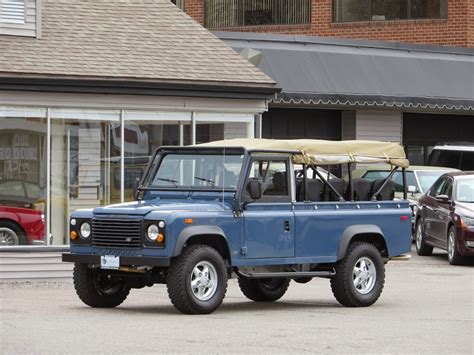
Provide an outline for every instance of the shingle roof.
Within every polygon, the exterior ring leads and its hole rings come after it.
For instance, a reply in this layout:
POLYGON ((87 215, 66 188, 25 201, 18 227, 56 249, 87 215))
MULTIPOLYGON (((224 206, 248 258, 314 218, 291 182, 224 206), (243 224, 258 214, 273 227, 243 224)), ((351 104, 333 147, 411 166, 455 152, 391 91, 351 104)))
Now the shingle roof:
POLYGON ((42 0, 42 39, 0 35, 0 77, 8 75, 29 76, 33 75, 85 78, 100 78, 184 83, 192 80, 194 84, 250 87, 276 87, 275 82, 179 9, 168 0, 95 0, 91 1, 71 0, 42 0))

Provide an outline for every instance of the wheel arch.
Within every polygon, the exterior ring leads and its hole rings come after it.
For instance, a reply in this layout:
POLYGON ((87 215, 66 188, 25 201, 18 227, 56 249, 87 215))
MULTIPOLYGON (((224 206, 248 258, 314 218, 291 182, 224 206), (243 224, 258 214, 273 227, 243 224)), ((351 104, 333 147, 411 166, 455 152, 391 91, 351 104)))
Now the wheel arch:
POLYGON ((388 253, 387 244, 383 233, 379 227, 375 225, 354 225, 346 228, 342 235, 338 252, 337 260, 343 259, 351 242, 360 241, 367 242, 374 245, 381 253, 383 257, 388 257, 388 253))
POLYGON ((0 218, 0 227, 2 223, 5 222, 13 224, 26 236, 26 232, 23 226, 17 221, 13 219, 7 218, 0 218))
POLYGON ((231 261, 231 257, 228 242, 224 232, 220 227, 214 226, 191 226, 183 229, 180 233, 177 239, 172 256, 174 257, 181 254, 186 245, 201 244, 210 246, 216 249, 222 256, 226 260, 231 261))

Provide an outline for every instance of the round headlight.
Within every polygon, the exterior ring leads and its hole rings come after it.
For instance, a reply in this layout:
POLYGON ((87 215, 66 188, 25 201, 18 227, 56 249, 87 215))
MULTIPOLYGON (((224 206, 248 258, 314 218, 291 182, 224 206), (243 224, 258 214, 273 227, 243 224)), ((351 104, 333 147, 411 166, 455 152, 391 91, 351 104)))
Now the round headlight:
POLYGON ((80 231, 81 237, 86 238, 88 238, 90 236, 91 232, 91 227, 89 223, 87 222, 83 222, 80 227, 80 231))
POLYGON ((73 226, 75 226, 77 222, 76 219, 75 220, 74 218, 70 220, 70 224, 73 226))
POLYGON ((159 233, 159 229, 157 225, 153 224, 151 224, 147 229, 147 238, 152 241, 155 241, 157 238, 159 233))
POLYGON ((158 223, 158 227, 162 229, 165 227, 165 222, 164 221, 161 221, 158 223))

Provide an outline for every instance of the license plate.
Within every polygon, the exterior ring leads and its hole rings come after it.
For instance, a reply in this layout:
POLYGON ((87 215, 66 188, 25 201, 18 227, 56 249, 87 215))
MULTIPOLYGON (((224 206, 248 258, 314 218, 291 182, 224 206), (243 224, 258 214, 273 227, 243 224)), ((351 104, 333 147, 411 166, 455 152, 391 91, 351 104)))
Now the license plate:
POLYGON ((101 268, 104 269, 119 269, 120 265, 120 257, 116 256, 112 256, 106 255, 105 256, 101 256, 101 268))

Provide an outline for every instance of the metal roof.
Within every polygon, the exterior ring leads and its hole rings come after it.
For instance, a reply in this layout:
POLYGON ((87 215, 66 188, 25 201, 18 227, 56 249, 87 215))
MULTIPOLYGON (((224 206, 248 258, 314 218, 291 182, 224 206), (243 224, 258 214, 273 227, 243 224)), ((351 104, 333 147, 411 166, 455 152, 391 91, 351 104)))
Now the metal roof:
POLYGON ((245 56, 253 56, 249 59, 282 86, 282 92, 273 99, 272 103, 388 107, 457 110, 474 110, 474 49, 416 45, 373 41, 324 38, 319 37, 248 33, 215 32, 215 34, 238 52, 245 56))

